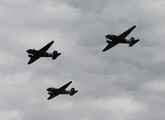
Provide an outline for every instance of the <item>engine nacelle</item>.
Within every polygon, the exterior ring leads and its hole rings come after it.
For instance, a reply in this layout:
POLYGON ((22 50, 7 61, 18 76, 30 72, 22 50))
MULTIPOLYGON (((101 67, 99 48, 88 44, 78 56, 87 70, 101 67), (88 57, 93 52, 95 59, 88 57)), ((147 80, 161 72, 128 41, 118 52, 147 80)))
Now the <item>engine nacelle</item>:
POLYGON ((49 90, 48 94, 51 95, 54 93, 50 91, 49 90))
POLYGON ((108 44, 112 42, 108 40, 107 40, 106 41, 108 44))
POLYGON ((34 56, 30 54, 28 55, 30 58, 34 56))

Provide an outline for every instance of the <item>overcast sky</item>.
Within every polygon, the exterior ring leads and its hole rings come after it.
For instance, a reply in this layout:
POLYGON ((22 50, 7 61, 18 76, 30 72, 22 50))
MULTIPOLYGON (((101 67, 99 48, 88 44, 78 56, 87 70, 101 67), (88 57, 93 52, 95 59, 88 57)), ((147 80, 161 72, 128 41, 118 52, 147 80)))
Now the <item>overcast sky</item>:
POLYGON ((165 116, 165 53, 165 0, 136 0, 132 1, 124 0, 101 0, 99 1, 93 0, 25 0, 0 0, 0 91, 0 119, 3 120, 164 120, 165 116), (105 35, 110 34, 114 34, 118 35, 136 24, 136 27, 127 38, 134 37, 141 40, 131 48, 126 44, 120 44, 103 53, 102 50, 107 45, 105 35), (27 66, 29 59, 26 50, 31 48, 40 49, 52 40, 55 42, 48 51, 49 52, 56 50, 62 54, 55 60, 48 58, 41 58, 32 64, 27 66), (74 81, 67 89, 74 87, 79 91, 74 96, 64 95, 59 96, 47 102, 48 95, 46 89, 49 87, 60 87, 70 81, 74 81))

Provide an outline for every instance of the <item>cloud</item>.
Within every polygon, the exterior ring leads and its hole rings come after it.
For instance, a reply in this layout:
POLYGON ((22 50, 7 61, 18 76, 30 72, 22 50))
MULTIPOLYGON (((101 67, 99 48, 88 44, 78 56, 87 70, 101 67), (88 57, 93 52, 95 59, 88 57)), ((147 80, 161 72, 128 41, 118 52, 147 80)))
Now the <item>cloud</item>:
POLYGON ((8 120, 12 120, 10 119, 15 120, 22 120, 21 112, 20 112, 16 110, 12 110, 8 111, 0 111, 0 112, 1 119, 8 120))
POLYGON ((1 52, 0 54, 1 54, 0 58, 0 62, 1 66, 7 66, 12 64, 16 61, 13 55, 12 57, 9 53, 5 53, 1 52))
POLYGON ((145 87, 150 90, 154 92, 159 92, 157 93, 164 92, 165 90, 165 82, 162 80, 153 80, 155 81, 146 82, 148 83, 144 84, 144 88, 145 87))
POLYGON ((110 98, 106 99, 101 99, 97 101, 95 105, 99 107, 99 109, 102 109, 103 110, 111 113, 109 117, 111 117, 112 113, 113 115, 114 116, 118 116, 115 118, 120 119, 127 119, 130 117, 128 116, 136 115, 136 113, 140 112, 144 110, 145 110, 145 104, 132 99, 133 98, 122 97, 124 98, 118 98, 114 99, 110 98))
POLYGON ((111 119, 116 120, 149 119, 151 120, 164 118, 164 78, 164 58, 163 53, 165 41, 164 40, 164 1, 151 1, 147 0, 143 1, 129 1, 114 0, 110 1, 106 0, 100 1, 89 0, 79 1, 74 0, 60 1, 45 0, 25 1, 15 0, 11 2, 7 1, 1 1, 0 8, 0 13, 1 17, 0 24, 0 43, 0 92, 1 96, 0 105, 0 116, 6 120, 12 119, 23 120, 43 120, 47 119, 52 120, 57 119, 66 120, 71 119, 75 120, 79 119, 84 120, 98 120, 102 119, 107 120, 111 119), (102 49, 107 45, 105 38, 105 34, 120 34, 134 25, 138 27, 126 38, 134 37, 140 39, 140 42, 130 48, 126 45, 119 44, 107 52, 102 53, 102 49), (29 59, 26 52, 27 49, 32 48, 39 49, 48 43, 54 39, 55 42, 48 51, 49 52, 56 50, 62 53, 55 61, 48 58, 42 58, 31 65, 26 65, 29 59), (74 81, 68 88, 74 87, 80 91, 71 97, 67 95, 60 96, 50 101, 46 100, 48 96, 46 89, 49 87, 60 87, 69 81, 74 81))

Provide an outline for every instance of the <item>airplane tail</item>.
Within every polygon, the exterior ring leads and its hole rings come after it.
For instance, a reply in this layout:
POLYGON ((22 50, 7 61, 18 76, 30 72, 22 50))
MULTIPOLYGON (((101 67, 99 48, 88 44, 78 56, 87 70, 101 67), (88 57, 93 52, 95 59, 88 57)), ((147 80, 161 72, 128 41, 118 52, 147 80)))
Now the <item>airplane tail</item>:
POLYGON ((129 47, 131 47, 139 41, 139 39, 134 40, 136 39, 133 37, 132 38, 131 36, 130 41, 129 47))
POLYGON ((75 90, 75 88, 71 88, 70 91, 70 96, 72 96, 79 91, 75 90))
POLYGON ((53 61, 55 59, 60 55, 62 54, 60 53, 59 53, 55 50, 54 52, 53 50, 52 57, 53 61))

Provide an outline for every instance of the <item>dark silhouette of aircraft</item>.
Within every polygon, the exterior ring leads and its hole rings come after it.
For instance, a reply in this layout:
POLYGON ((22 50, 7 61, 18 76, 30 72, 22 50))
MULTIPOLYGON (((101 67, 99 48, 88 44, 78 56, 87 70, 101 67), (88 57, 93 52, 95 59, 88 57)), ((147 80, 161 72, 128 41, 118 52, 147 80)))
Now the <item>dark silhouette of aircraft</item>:
POLYGON ((27 63, 30 64, 32 63, 41 57, 52 57, 53 60, 57 58, 60 54, 61 56, 61 53, 58 53, 56 50, 52 53, 48 53, 46 52, 54 42, 55 41, 52 41, 45 46, 39 50, 32 49, 28 49, 27 51, 28 55, 30 58, 29 62, 27 63))
POLYGON ((73 82, 71 81, 61 87, 59 88, 55 88, 51 87, 47 89, 49 95, 51 95, 46 99, 49 100, 59 95, 60 94, 70 94, 70 96, 71 96, 78 92, 78 91, 74 89, 76 88, 72 88, 69 90, 64 90, 73 82))
POLYGON ((118 35, 113 35, 109 34, 105 36, 106 38, 106 42, 109 44, 103 49, 103 53, 104 52, 113 47, 119 43, 122 43, 129 44, 129 47, 133 46, 133 45, 139 41, 139 39, 134 40, 136 39, 133 37, 130 38, 130 40, 126 39, 125 38, 134 30, 136 26, 134 26, 132 27, 121 34, 117 36, 118 35))

